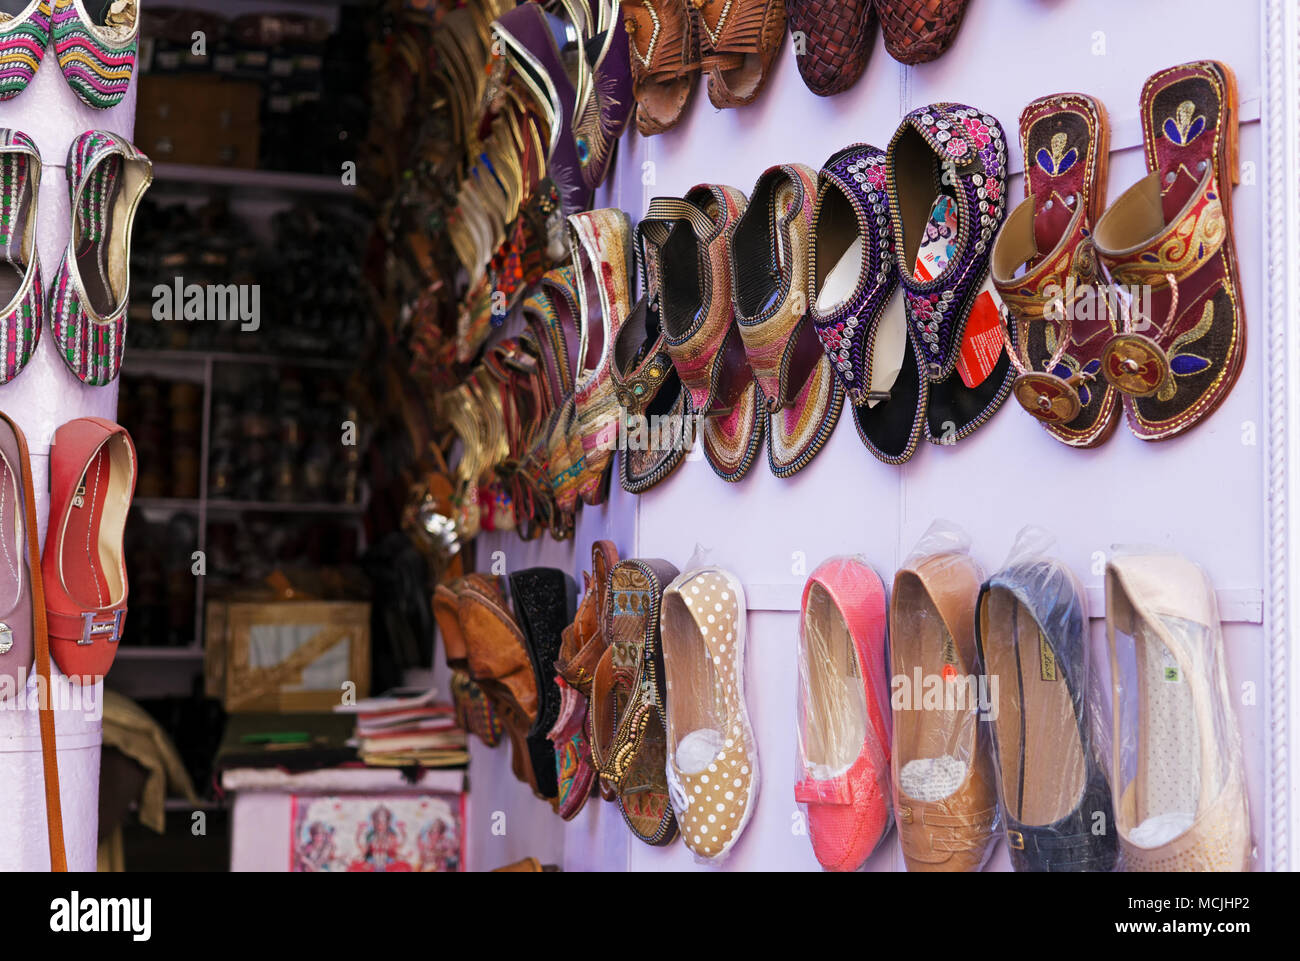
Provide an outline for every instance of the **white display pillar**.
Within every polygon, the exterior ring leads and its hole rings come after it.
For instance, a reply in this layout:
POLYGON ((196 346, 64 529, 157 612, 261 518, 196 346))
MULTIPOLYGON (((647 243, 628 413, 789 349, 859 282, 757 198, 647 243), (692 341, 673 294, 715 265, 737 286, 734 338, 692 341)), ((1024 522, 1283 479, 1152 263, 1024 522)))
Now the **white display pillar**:
MULTIPOLYGON (((36 140, 44 165, 39 194, 38 242, 43 278, 48 286, 64 254, 70 231, 70 204, 65 165, 70 142, 87 129, 102 129, 133 139, 138 74, 121 104, 109 110, 95 110, 82 104, 63 78, 51 41, 34 81, 20 96, 0 104, 0 127, 21 130, 36 140)), ((71 419, 93 415, 116 421, 118 382, 104 387, 86 387, 69 371, 56 349, 46 321, 35 356, 16 380, 0 388, 0 408, 17 422, 29 441, 42 544, 48 519, 48 455, 54 430, 71 419)), ((96 867, 98 795, 102 725, 102 685, 76 699, 67 680, 52 667, 64 833, 69 871, 93 871, 96 867), (57 708, 80 700, 72 710, 57 708)), ((25 710, 0 710, 0 807, 7 815, 0 819, 0 871, 50 869, 38 712, 25 710)))

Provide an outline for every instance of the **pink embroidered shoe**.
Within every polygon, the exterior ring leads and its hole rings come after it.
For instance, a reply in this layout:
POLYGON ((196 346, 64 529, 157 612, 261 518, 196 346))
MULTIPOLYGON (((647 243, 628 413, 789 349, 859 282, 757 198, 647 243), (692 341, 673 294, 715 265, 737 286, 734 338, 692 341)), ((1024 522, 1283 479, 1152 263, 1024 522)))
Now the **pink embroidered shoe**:
POLYGON ((91 130, 74 140, 68 153, 67 172, 72 211, 71 240, 52 283, 49 307, 51 331, 68 367, 83 382, 96 387, 111 383, 120 371, 124 351, 130 282, 129 263, 132 226, 137 208, 153 177, 151 161, 132 144, 110 132, 91 130))
POLYGON ((0 129, 0 235, 0 260, 12 269, 14 273, 0 272, 0 298, 5 305, 0 311, 0 384, 8 383, 21 373, 34 353, 40 337, 44 310, 44 296, 36 238, 38 193, 43 164, 34 141, 23 132, 0 129))
POLYGON ((0 101, 12 99, 25 90, 37 71, 50 40, 51 26, 51 13, 49 0, 0 0, 0 101))
POLYGON ((891 730, 885 648, 885 595, 881 579, 861 557, 839 557, 826 560, 809 577, 802 595, 799 666, 800 670, 798 722, 801 776, 795 787, 796 801, 807 805, 809 834, 816 858, 829 871, 854 871, 878 848, 890 827, 890 746, 891 730))
MULTIPOLYGON (((53 0, 53 39, 56 55, 68 84, 86 105, 98 109, 107 109, 119 104, 127 92, 135 63, 139 39, 139 0, 53 0)), ((44 0, 43 5, 48 11, 50 0, 44 0)))

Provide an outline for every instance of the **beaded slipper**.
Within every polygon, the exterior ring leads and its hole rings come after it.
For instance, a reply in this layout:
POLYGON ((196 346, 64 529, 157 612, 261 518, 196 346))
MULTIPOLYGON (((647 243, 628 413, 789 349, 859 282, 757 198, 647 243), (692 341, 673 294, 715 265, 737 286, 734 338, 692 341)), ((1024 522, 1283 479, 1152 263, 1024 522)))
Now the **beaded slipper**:
POLYGON ((657 560, 623 560, 611 570, 604 618, 609 644, 598 665, 592 684, 591 712, 592 753, 603 784, 616 793, 619 809, 632 832, 649 845, 669 844, 678 831, 666 778, 665 681, 660 640, 660 610, 664 587, 679 573, 672 564, 657 560))
POLYGON ((954 40, 964 15, 968 0, 874 0, 879 17, 886 50, 898 63, 917 64, 934 60, 947 50, 954 40))
POLYGON ((625 0, 621 5, 630 48, 633 90, 636 102, 636 122, 638 130, 643 136, 651 136, 672 128, 681 120, 694 92, 700 67, 699 32, 690 0, 625 0))
POLYGON ((58 62, 69 85, 86 105, 98 109, 112 108, 121 102, 128 89, 136 58, 139 39, 139 0, 54 0, 52 23, 53 42, 58 62))
POLYGON ((908 322, 895 268, 894 236, 887 208, 885 153, 877 148, 859 144, 835 153, 820 171, 810 242, 809 316, 848 399, 857 431, 867 449, 884 463, 901 464, 913 456, 923 432, 929 384, 908 334, 908 322))
POLYGON ((1089 622, 1083 590, 1067 567, 1051 558, 1034 557, 1017 562, 992 576, 981 588, 976 621, 976 643, 985 674, 1001 680, 1000 709, 991 721, 993 751, 1010 858, 1015 871, 1104 872, 1114 870, 1117 848, 1115 832, 1094 833, 1094 824, 1113 824, 1110 791, 1092 731, 1089 691, 1089 622))
POLYGON ((1007 334, 1008 353, 1018 374, 1011 390, 1019 403, 1054 437, 1070 446, 1087 448, 1099 445, 1111 435, 1120 417, 1118 392, 1100 375, 1102 350, 1116 332, 1116 312, 1107 307, 1114 299, 1098 295, 1099 276, 1091 232, 1104 203, 1108 155, 1108 127, 1103 106, 1092 97, 1073 93, 1051 95, 1031 102, 1020 116, 1020 134, 1027 168, 1025 200, 1012 212, 994 242, 991 269, 992 279, 1015 324, 1016 342, 1007 334))
POLYGON ((596 507, 608 497, 611 463, 617 443, 618 425, 618 401, 612 377, 614 345, 631 308, 631 227, 629 217, 617 208, 608 208, 570 216, 570 242, 580 306, 581 332, 574 392, 576 424, 584 452, 584 467, 578 482, 578 494, 584 503, 596 507))
POLYGON ((708 567, 681 574, 665 588, 661 620, 661 636, 667 695, 668 781, 670 794, 684 843, 701 861, 718 862, 729 854, 753 815, 759 788, 758 752, 745 697, 746 606, 743 590, 735 576, 720 568, 708 567))
POLYGON ((1240 374, 1245 353, 1246 327, 1231 212, 1231 190, 1238 177, 1238 105, 1235 79, 1230 69, 1216 61, 1198 61, 1161 71, 1148 79, 1140 97, 1148 175, 1120 196, 1097 222, 1094 237, 1098 258, 1114 283, 1148 295, 1151 316, 1127 316, 1124 332, 1112 338, 1102 353, 1102 374, 1121 392, 1130 430, 1142 440, 1163 440, 1187 431, 1210 415, 1227 397, 1240 374))
POLYGON ((49 0, 0 0, 0 101, 12 99, 24 91, 38 70, 51 37, 51 15, 49 0))
POLYGON ((67 172, 72 214, 69 244, 51 285, 49 311, 52 337, 69 368, 83 383, 99 387, 114 381, 120 370, 124 351, 130 282, 130 254, 133 223, 140 201, 153 180, 152 164, 141 151, 117 135, 102 131, 87 131, 74 140, 68 152, 67 172))
POLYGON ((888 147, 886 172, 897 264, 906 304, 913 347, 929 381, 926 422, 927 441, 950 445, 973 433, 993 415, 1008 395, 1015 371, 1005 353, 1000 314, 990 285, 985 289, 993 240, 1005 213, 1006 146, 1000 124, 994 117, 958 103, 938 103, 912 111, 903 121, 888 147))
POLYGON ((759 450, 768 419, 762 411, 762 395, 749 365, 735 316, 732 279, 731 243, 734 227, 745 206, 745 196, 735 188, 716 185, 698 185, 684 198, 654 198, 647 212, 647 219, 682 221, 688 229, 673 229, 660 248, 660 315, 665 334, 665 346, 687 394, 688 414, 701 419, 702 448, 711 468, 726 481, 738 481, 748 472, 759 450))
POLYGON ((771 167, 759 179, 745 211, 738 220, 732 236, 732 279, 738 326, 750 367, 761 389, 766 408, 769 464, 776 477, 788 477, 805 467, 823 447, 837 423, 843 406, 844 390, 807 314, 809 247, 817 175, 802 163, 771 167))
POLYGON ((829 871, 854 871, 861 867, 887 836, 891 824, 889 680, 886 676, 886 603, 883 583, 871 567, 860 557, 839 557, 826 560, 810 575, 802 593, 800 626, 798 734, 800 768, 794 791, 796 802, 807 805, 809 839, 819 863, 829 871))
POLYGON ((0 226, 0 257, 13 273, 4 272, 0 285, 0 297, 6 305, 0 309, 0 384, 9 383, 22 372, 34 353, 40 338, 45 305, 38 250, 36 244, 38 201, 42 164, 35 142, 23 132, 0 129, 0 206, 3 216, 0 226))
POLYGON ((1222 631, 1213 587, 1204 571, 1184 557, 1170 554, 1138 554, 1114 557, 1106 568, 1107 632, 1112 683, 1113 739, 1111 778, 1122 871, 1249 871, 1252 855, 1251 829, 1240 738, 1226 672, 1222 631))
POLYGON ((708 73, 709 99, 719 109, 748 105, 755 100, 767 81, 771 66, 784 41, 786 26, 785 0, 693 0, 700 29, 701 70, 708 73))
POLYGON ((873 0, 786 0, 790 31, 795 40, 796 61, 802 78, 809 90, 820 96, 831 96, 847 90, 856 83, 867 66, 877 31, 877 18, 873 0))

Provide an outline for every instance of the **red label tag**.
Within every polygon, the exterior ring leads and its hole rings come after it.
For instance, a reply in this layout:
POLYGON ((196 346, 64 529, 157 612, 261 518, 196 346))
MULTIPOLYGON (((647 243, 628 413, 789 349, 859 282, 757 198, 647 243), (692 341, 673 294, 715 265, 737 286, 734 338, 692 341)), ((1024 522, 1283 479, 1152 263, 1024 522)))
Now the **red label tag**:
POLYGON ((970 311, 956 368, 966 388, 976 388, 992 373, 1004 349, 999 308, 991 291, 985 288, 978 294, 970 311))

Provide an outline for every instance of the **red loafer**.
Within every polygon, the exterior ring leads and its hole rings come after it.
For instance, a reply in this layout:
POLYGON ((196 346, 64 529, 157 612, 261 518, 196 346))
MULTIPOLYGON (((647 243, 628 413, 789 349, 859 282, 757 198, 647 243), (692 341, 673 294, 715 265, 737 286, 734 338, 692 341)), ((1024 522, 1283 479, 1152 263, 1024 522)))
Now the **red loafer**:
POLYGON ((137 460, 134 446, 125 428, 102 418, 78 418, 58 428, 50 454, 51 496, 49 523, 42 563, 52 654, 60 670, 69 675, 103 677, 111 665, 123 630, 127 607, 128 584, 123 554, 123 532, 136 481, 137 460))

